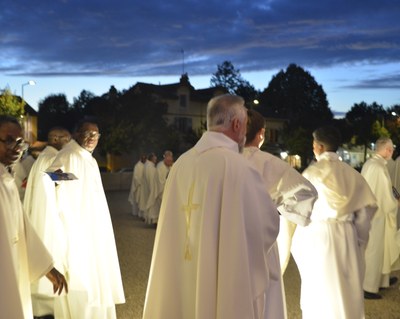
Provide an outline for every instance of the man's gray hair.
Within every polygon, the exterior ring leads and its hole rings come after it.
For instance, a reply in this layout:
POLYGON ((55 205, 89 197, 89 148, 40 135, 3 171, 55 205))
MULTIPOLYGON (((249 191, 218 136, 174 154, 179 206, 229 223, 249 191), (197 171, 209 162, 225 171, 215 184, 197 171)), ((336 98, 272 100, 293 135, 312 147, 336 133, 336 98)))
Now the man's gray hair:
POLYGON ((231 121, 236 118, 240 120, 241 122, 245 120, 247 112, 247 110, 244 105, 244 100, 241 96, 226 94, 224 95, 216 96, 209 101, 207 108, 207 131, 222 131, 229 128, 231 121))
POLYGON ((387 146, 388 146, 388 143, 391 146, 393 146, 393 142, 392 142, 391 138, 387 137, 380 137, 376 142, 376 147, 375 147, 377 152, 378 152, 387 146))

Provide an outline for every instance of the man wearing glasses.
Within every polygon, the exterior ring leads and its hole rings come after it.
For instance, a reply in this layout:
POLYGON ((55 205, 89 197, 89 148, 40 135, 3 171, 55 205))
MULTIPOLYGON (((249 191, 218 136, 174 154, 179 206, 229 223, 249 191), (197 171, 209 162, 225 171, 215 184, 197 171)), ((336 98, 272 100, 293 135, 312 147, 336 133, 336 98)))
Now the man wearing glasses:
POLYGON ((53 266, 53 260, 27 219, 25 219, 17 188, 12 173, 12 167, 19 160, 26 145, 22 137, 22 129, 18 121, 11 116, 0 115, 0 256, 1 260, 0 267, 0 306, 2 318, 33 318, 30 285, 30 281, 36 280, 45 275, 53 283, 53 293, 61 293, 63 289, 68 290, 65 278, 53 266))
POLYGON ((97 162, 92 154, 98 143, 100 136, 98 125, 92 121, 84 120, 78 124, 74 137, 57 155, 48 172, 59 172, 72 173, 77 179, 57 181, 55 185, 58 209, 58 213, 63 224, 66 248, 63 262, 70 281, 70 288, 68 296, 68 308, 64 309, 63 318, 83 319, 90 318, 102 318, 111 319, 116 318, 115 304, 125 303, 125 301, 117 253, 110 215, 97 162))

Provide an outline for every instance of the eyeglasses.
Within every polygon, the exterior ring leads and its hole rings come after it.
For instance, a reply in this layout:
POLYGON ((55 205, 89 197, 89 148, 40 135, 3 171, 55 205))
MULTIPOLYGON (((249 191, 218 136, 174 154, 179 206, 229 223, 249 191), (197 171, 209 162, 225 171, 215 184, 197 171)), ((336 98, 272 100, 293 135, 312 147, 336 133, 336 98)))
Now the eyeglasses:
POLYGON ((8 139, 0 139, 0 143, 1 142, 5 144, 7 149, 11 150, 15 150, 24 151, 28 149, 29 145, 25 142, 23 138, 19 138, 15 139, 15 140, 11 138, 6 138, 8 139))
POLYGON ((84 139, 88 139, 91 138, 97 140, 100 138, 101 134, 96 131, 86 131, 81 133, 84 138, 84 139))

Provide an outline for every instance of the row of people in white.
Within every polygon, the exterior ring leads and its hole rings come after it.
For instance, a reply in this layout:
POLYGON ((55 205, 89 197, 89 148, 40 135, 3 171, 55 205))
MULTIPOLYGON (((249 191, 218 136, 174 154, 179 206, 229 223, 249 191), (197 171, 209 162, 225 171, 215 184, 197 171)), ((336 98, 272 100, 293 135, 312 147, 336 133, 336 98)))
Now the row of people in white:
MULTIPOLYGON (((55 264, 66 276, 69 286, 69 293, 54 297, 47 282, 40 280, 32 285, 34 316, 54 315, 58 319, 112 319, 116 318, 115 305, 125 301, 111 218, 102 183, 98 165, 92 154, 97 145, 100 135, 97 124, 84 120, 78 124, 74 138, 62 147, 56 147, 52 142, 40 155, 31 171, 28 181, 24 205, 27 215, 34 225, 39 235, 54 259, 55 264), (76 178, 72 180, 52 180, 46 172, 72 173, 76 178)), ((54 139, 65 141, 65 131, 53 132, 54 139)))
POLYGON ((173 163, 173 153, 170 151, 164 151, 163 160, 157 163, 157 157, 153 152, 147 156, 142 155, 140 160, 135 164, 132 177, 132 181, 128 199, 132 206, 132 214, 144 219, 147 224, 157 224, 165 183, 170 169, 173 163))

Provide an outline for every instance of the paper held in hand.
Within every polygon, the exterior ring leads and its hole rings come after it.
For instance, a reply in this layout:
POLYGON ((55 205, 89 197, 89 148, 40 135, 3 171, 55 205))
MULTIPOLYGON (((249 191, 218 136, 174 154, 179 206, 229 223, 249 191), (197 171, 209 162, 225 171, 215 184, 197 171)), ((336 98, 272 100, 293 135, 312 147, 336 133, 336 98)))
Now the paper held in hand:
POLYGON ((77 177, 72 173, 57 171, 53 172, 46 172, 50 177, 53 181, 62 181, 77 180, 77 177))

